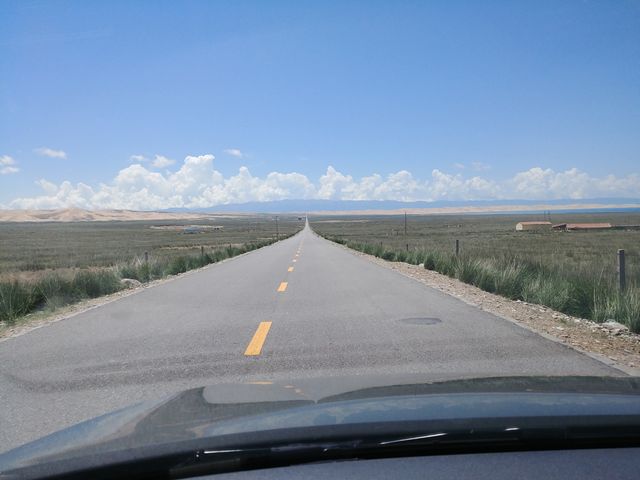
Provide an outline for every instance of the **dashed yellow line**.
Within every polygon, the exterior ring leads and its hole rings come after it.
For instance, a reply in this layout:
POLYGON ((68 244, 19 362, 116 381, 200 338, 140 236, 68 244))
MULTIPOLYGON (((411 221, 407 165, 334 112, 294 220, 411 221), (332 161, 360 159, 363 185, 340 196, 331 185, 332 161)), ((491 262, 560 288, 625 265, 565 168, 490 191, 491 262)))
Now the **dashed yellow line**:
POLYGON ((289 266, 287 271, 289 272, 293 272, 294 268, 293 266, 289 266))
POLYGON ((246 349, 243 355, 250 356, 255 356, 260 354, 264 343, 271 326, 272 322, 268 321, 260 323, 252 339, 246 349))
POLYGON ((288 282, 281 282, 277 290, 278 292, 282 292, 286 291, 288 284, 288 282))

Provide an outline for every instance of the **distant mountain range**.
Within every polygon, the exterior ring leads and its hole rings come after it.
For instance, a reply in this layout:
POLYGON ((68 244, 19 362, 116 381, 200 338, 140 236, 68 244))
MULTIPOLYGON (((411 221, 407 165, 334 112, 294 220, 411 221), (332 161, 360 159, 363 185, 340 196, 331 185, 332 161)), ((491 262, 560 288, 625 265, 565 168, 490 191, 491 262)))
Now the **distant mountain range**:
POLYGON ((571 209, 630 209, 640 209, 640 199, 619 198, 575 199, 552 200, 493 200, 471 201, 425 201, 407 202, 388 200, 284 200, 221 205, 207 208, 195 209, 169 209, 170 212, 242 213, 294 213, 317 212, 335 212, 421 210, 459 210, 463 212, 469 209, 480 211, 513 211, 513 207, 538 210, 546 206, 553 210, 557 210, 563 207, 571 209))
POLYGON ((412 202, 386 201, 312 200, 287 200, 224 205, 199 209, 172 209, 156 211, 108 210, 87 210, 74 207, 54 210, 0 210, 0 222, 77 222, 145 220, 149 221, 170 220, 195 220, 214 217, 218 214, 225 215, 242 214, 284 214, 373 215, 397 215, 405 212, 411 214, 517 214, 535 214, 548 211, 556 213, 575 212, 589 213, 594 212, 640 212, 640 199, 616 198, 602 199, 595 199, 538 201, 513 200, 412 202))

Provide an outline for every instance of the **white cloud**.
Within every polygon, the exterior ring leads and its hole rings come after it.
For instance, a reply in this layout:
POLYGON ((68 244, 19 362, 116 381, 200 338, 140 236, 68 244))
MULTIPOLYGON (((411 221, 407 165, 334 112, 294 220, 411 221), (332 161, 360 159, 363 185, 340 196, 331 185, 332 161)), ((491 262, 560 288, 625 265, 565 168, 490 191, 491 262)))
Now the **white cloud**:
POLYGON ((569 198, 573 199, 607 197, 630 197, 637 198, 640 193, 640 177, 636 174, 632 174, 625 177, 617 177, 611 174, 601 178, 592 177, 576 168, 573 168, 563 172, 556 172, 551 169, 543 169, 539 167, 535 167, 517 174, 508 182, 511 189, 518 198, 541 199, 569 198))
POLYGON ((66 152, 45 147, 40 147, 33 151, 39 155, 44 156, 52 158, 64 159, 68 158, 66 152))
POLYGON ((152 165, 157 168, 165 168, 175 163, 175 160, 169 158, 161 155, 155 155, 155 159, 153 160, 152 165))
POLYGON ((453 164, 455 168, 460 169, 465 169, 465 165, 461 163, 456 162, 456 163, 453 164))
POLYGON ((143 155, 135 154, 130 156, 130 161, 133 163, 143 163, 148 161, 148 158, 143 155))
POLYGON ((495 198, 501 197, 500 187, 492 181, 478 177, 474 177, 466 179, 460 174, 448 174, 435 169, 432 172, 432 177, 428 184, 429 200, 477 200, 495 198))
POLYGON ((225 149, 224 152, 228 154, 237 158, 244 158, 245 156, 245 154, 240 150, 236 148, 228 148, 230 149, 225 149))
POLYGON ((0 158, 0 175, 7 175, 17 173, 19 172, 19 168, 15 166, 17 162, 13 158, 7 155, 2 155, 0 158))
MULTIPOLYGON (((137 163, 120 170, 110 182, 92 186, 81 183, 73 184, 67 181, 58 184, 42 179, 37 182, 43 194, 33 197, 18 198, 9 203, 9 208, 61 208, 71 206, 96 209, 110 208, 119 209, 151 210, 180 207, 199 208, 231 203, 293 199, 399 200, 403 201, 426 200, 535 199, 618 197, 638 197, 640 190, 640 176, 633 174, 623 177, 613 176, 593 177, 575 168, 560 172, 536 167, 518 173, 506 181, 499 182, 479 176, 465 177, 460 173, 449 173, 434 169, 427 180, 416 179, 409 171, 403 170, 384 176, 377 174, 357 178, 339 171, 332 166, 315 182, 298 172, 272 172, 263 177, 256 177, 243 165, 235 175, 224 177, 214 166, 214 155, 186 156, 181 164, 172 171, 159 172, 137 163)), ((0 158, 4 168, 13 167, 14 160, 6 156, 0 158)))
POLYGON ((491 169, 490 165, 477 161, 475 161, 471 163, 471 168, 475 171, 485 171, 491 169))
POLYGON ((11 157, 7 155, 2 155, 4 156, 0 156, 0 166, 6 166, 15 165, 16 163, 16 161, 11 157))

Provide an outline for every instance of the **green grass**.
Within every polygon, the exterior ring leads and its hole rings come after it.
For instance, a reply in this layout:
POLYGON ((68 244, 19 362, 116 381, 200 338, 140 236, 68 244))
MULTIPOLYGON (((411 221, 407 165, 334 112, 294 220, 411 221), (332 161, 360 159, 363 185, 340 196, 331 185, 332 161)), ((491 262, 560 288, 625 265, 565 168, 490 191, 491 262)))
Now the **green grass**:
MULTIPOLYGON (((206 252, 230 246, 240 246, 247 243, 276 239, 276 222, 272 215, 246 216, 221 215, 210 219, 196 220, 97 222, 0 223, 0 280, 18 272, 40 272, 53 269, 111 267, 144 255, 145 250, 150 258, 173 257, 198 254, 203 246, 206 252), (187 225, 222 226, 224 230, 193 234, 183 234, 181 228, 187 225)), ((304 224, 294 216, 280 215, 277 227, 281 236, 286 236, 298 231, 304 224)))
MULTIPOLYGON (((275 226, 270 217, 241 217, 237 218, 216 219, 216 224, 225 224, 225 231, 186 235, 179 230, 159 230, 150 228, 154 222, 136 222, 17 224, 0 224, 0 239, 3 246, 0 267, 0 322, 10 326, 27 314, 37 311, 48 311, 89 298, 94 298, 113 293, 123 289, 122 279, 134 279, 144 283, 204 266, 266 246, 276 241, 275 226)), ((295 217, 281 217, 279 221, 279 239, 289 237, 301 229, 304 224, 295 217)), ((178 221, 170 224, 180 226, 178 221)))
MULTIPOLYGON (((317 233, 354 249, 389 260, 420 264, 427 268, 508 298, 540 304, 568 314, 601 322, 611 318, 625 324, 634 332, 640 332, 640 231, 564 232, 514 232, 515 222, 523 220, 534 220, 535 216, 485 216, 467 216, 409 217, 408 234, 404 236, 404 217, 312 218, 312 226, 317 233), (617 248, 625 248, 627 256, 627 289, 623 294, 617 289, 616 261, 617 248), (461 252, 455 256, 454 247, 456 239, 460 240, 461 252)), ((575 214, 557 217, 557 221, 608 221, 615 224, 640 224, 640 214, 575 214)))

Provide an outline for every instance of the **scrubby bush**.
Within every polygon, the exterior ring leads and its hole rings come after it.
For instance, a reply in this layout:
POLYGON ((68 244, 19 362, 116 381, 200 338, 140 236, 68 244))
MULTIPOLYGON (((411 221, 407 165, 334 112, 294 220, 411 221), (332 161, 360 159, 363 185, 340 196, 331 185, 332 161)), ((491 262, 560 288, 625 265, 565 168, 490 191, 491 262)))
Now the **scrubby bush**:
POLYGON ((51 309, 57 308, 61 306, 76 300, 73 289, 71 280, 54 273, 51 273, 38 280, 35 285, 35 291, 40 301, 47 307, 51 309))
POLYGON ((0 321, 6 322, 10 324, 17 318, 30 312, 36 304, 38 299, 30 285, 26 285, 18 281, 6 281, 0 283, 0 321))
POLYGON ((394 251, 390 250, 384 250, 381 256, 384 260, 390 261, 394 261, 396 257, 396 255, 394 251))
POLYGON ((168 275, 175 275, 187 271, 187 259, 183 256, 179 256, 174 258, 173 258, 169 264, 167 271, 168 275))
POLYGON ((408 257, 408 253, 405 251, 400 250, 396 252, 395 253, 395 258, 394 260, 398 262, 406 262, 408 257))
POLYGON ((382 257, 385 251, 382 245, 380 244, 373 246, 373 255, 374 255, 379 258, 383 258, 382 257))
POLYGON ((98 271, 85 270, 76 273, 71 283, 71 290, 80 298, 93 298, 113 293, 122 289, 119 277, 111 270, 96 270, 98 271))

